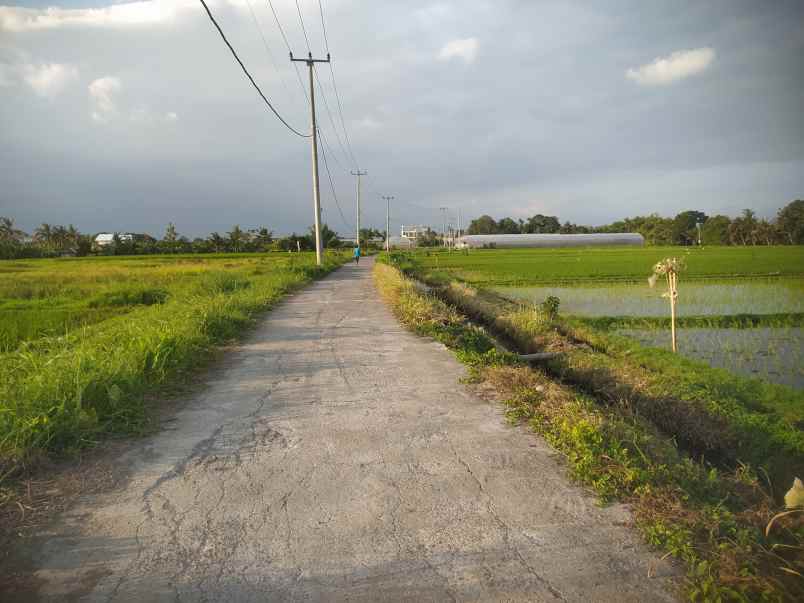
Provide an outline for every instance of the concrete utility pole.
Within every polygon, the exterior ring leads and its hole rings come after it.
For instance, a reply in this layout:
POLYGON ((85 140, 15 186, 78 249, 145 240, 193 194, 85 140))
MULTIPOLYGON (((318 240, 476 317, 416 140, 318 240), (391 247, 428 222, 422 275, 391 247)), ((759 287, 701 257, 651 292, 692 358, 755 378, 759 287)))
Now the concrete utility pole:
POLYGON ((447 214, 446 214, 448 207, 439 207, 439 209, 442 213, 442 246, 448 246, 446 230, 447 226, 447 214))
POLYGON ((386 252, 390 252, 390 202, 396 198, 393 196, 381 196, 386 202, 386 252))
POLYGON ((361 213, 360 209, 361 191, 361 175, 367 175, 367 171, 362 171, 359 169, 356 171, 351 171, 351 174, 357 176, 357 198, 356 221, 356 246, 360 247, 360 217, 361 213))
POLYGON ((330 63, 330 57, 329 52, 326 59, 313 59, 312 54, 308 52, 308 58, 302 59, 295 59, 291 51, 290 56, 291 62, 305 62, 309 70, 310 94, 312 141, 313 190, 314 210, 314 220, 316 255, 316 264, 321 266, 322 260, 321 217, 320 194, 319 185, 317 131, 315 106, 313 74, 314 63, 330 63))

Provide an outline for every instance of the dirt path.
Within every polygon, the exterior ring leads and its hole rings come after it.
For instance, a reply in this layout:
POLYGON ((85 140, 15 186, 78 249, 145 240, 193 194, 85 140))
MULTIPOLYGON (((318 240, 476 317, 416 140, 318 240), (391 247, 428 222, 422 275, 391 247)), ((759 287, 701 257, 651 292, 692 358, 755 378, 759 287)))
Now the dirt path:
POLYGON ((400 601, 498 600, 515 601, 672 601, 667 578, 673 570, 639 542, 623 507, 597 508, 594 499, 570 484, 547 444, 522 429, 506 426, 500 409, 471 395, 459 382, 464 370, 445 347, 405 332, 381 302, 371 283, 371 260, 348 266, 285 301, 210 375, 206 384, 159 434, 131 445, 119 462, 132 476, 120 490, 86 499, 66 513, 34 549, 38 600, 137 601, 400 601))

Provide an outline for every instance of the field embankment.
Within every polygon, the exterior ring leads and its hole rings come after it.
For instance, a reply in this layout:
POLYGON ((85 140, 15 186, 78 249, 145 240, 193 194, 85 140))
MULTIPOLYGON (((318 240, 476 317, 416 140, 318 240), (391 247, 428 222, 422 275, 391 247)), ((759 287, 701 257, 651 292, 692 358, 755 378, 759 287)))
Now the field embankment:
POLYGON ((766 535, 764 529, 780 506, 779 497, 790 484, 792 475, 804 469, 804 436, 791 422, 803 409, 793 390, 735 376, 673 355, 644 350, 575 321, 563 320, 541 308, 524 306, 438 275, 434 277, 406 257, 396 257, 404 269, 428 280, 434 292, 427 295, 389 266, 377 267, 378 285, 403 322, 422 334, 432 336, 454 349, 459 358, 471 365, 474 377, 508 400, 512 419, 524 420, 567 456, 572 476, 592 486, 603 498, 618 498, 633 504, 638 525, 648 540, 688 564, 689 596, 696 600, 795 600, 804 595, 804 568, 803 527, 800 515, 787 516, 766 535), (562 355, 537 370, 518 363, 515 356, 498 352, 485 334, 467 321, 467 316, 482 322, 522 352, 553 350, 562 355))
POLYGON ((0 266, 0 344, 0 476, 8 476, 38 456, 93 444, 103 433, 129 433, 144 429, 148 421, 149 398, 202 364, 215 347, 235 337, 252 324, 255 317, 289 292, 343 263, 342 255, 328 253, 325 266, 316 268, 312 254, 272 254, 266 255, 184 256, 7 261, 0 266))

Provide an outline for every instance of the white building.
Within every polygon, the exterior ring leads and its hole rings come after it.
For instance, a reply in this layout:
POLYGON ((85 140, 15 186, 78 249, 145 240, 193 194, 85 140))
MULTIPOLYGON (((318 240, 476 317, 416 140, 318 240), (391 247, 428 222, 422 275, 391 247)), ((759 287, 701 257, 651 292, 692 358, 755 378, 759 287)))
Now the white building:
POLYGON ((134 235, 130 233, 100 233, 94 238, 94 244, 98 247, 104 247, 110 245, 114 242, 114 236, 117 234, 120 242, 130 242, 134 240, 134 235))

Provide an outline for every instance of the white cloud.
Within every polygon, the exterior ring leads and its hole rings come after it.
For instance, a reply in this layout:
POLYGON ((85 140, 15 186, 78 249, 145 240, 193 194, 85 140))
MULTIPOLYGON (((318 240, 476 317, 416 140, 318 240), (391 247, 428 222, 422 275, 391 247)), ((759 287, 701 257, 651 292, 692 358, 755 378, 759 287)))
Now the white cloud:
POLYGON ((49 63, 37 66, 31 65, 25 65, 23 68, 25 74, 24 79, 37 95, 44 97, 51 97, 56 95, 61 92, 70 81, 76 79, 78 75, 78 69, 74 65, 55 63, 49 63))
POLYGON ((463 59, 467 63, 472 63, 476 58, 479 46, 478 38, 453 39, 442 47, 437 58, 441 60, 449 60, 455 58, 463 59))
POLYGON ((43 9, 33 9, 17 7, 0 6, 0 31, 21 32, 68 27, 121 27, 154 24, 173 20, 180 10, 190 7, 196 8, 197 3, 190 0, 140 0, 142 1, 119 4, 98 8, 70 9, 55 7, 43 9))
POLYGON ((116 116, 118 112, 115 97, 122 88, 122 83, 119 78, 111 76, 106 76, 95 80, 89 84, 88 88, 92 109, 91 116, 93 120, 99 123, 106 123, 116 116))
POLYGON ((702 72, 711 65, 715 57, 715 50, 709 47, 697 48, 699 49, 676 51, 666 57, 656 58, 653 62, 641 66, 636 69, 632 68, 627 70, 626 77, 633 80, 642 85, 665 85, 702 72))

